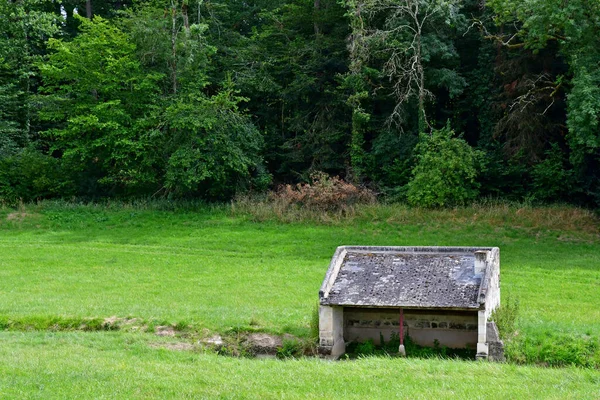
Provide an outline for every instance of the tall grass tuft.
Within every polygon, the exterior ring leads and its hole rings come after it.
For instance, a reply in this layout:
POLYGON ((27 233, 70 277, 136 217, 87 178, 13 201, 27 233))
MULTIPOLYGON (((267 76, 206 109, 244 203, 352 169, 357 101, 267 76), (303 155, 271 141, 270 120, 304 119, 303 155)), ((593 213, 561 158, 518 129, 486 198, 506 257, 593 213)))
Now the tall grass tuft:
POLYGON ((501 340, 508 340, 514 336, 519 315, 519 310, 520 304, 518 299, 513 299, 509 296, 507 296, 505 301, 502 305, 492 312, 491 318, 496 324, 501 340))
POLYGON ((319 339, 319 304, 318 302, 314 304, 311 314, 310 324, 309 339, 315 343, 318 343, 319 339))
POLYGON ((528 335, 518 335, 505 343, 507 360, 519 364, 536 364, 544 366, 574 366, 600 369, 600 341, 598 337, 578 334, 573 332, 569 333, 551 330, 547 330, 526 334, 528 335))

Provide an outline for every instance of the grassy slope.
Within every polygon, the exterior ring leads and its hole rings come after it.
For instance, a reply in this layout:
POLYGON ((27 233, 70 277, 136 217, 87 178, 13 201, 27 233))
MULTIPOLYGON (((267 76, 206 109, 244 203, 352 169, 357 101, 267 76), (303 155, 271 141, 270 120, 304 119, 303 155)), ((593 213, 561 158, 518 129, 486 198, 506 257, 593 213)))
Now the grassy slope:
POLYGON ((223 211, 176 213, 132 209, 112 211, 96 207, 54 208, 48 206, 39 214, 9 221, 1 214, 0 245, 0 316, 18 319, 55 316, 84 317, 127 316, 187 323, 220 331, 232 327, 254 324, 263 329, 278 332, 307 333, 310 314, 322 279, 336 246, 343 244, 381 245, 440 245, 497 246, 501 248, 502 294, 519 297, 527 324, 600 336, 600 242, 596 233, 558 232, 508 226, 490 226, 485 221, 466 224, 440 220, 427 223, 393 223, 381 218, 357 218, 347 223, 331 225, 302 223, 284 224, 272 221, 257 223, 240 216, 232 217, 223 211))
POLYGON ((600 375, 597 371, 571 368, 555 369, 458 361, 368 358, 352 362, 329 362, 312 359, 282 361, 241 359, 185 351, 179 352, 156 348, 158 344, 172 341, 141 334, 107 333, 29 333, 5 332, 0 335, 0 398, 219 398, 335 398, 356 399, 379 398, 476 398, 511 399, 520 398, 591 399, 600 397, 600 375))
MULTIPOLYGON (((73 207, 46 205, 26 209, 27 216, 0 209, 0 318, 24 322, 55 317, 135 317, 187 323, 220 331, 233 327, 252 327, 271 331, 307 334, 310 316, 324 272, 335 247, 341 244, 387 245, 466 245, 497 246, 501 247, 502 291, 521 299, 523 320, 519 329, 532 335, 561 331, 600 336, 600 242, 596 228, 569 228, 558 232, 509 211, 512 217, 480 218, 435 213, 400 215, 388 209, 368 210, 353 219, 332 224, 255 222, 246 213, 233 216, 223 209, 173 213, 132 208, 73 207)), ((311 360, 283 362, 225 358, 213 355, 151 348, 148 343, 166 340, 145 334, 107 333, 0 332, 0 397, 184 397, 338 397, 460 397, 527 398, 546 397, 599 398, 600 372, 592 369, 555 369, 449 361, 368 359, 352 363, 327 363, 311 360)))

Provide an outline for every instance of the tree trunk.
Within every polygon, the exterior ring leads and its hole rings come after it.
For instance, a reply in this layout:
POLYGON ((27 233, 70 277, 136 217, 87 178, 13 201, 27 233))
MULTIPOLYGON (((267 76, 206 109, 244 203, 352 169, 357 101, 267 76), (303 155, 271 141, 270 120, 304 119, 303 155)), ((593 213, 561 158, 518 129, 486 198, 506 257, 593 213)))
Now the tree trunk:
POLYGON ((184 25, 185 31, 186 29, 186 34, 188 34, 189 36, 189 31, 190 27, 188 13, 188 6, 185 0, 184 0, 182 6, 182 13, 184 25))
POLYGON ((172 78, 172 90, 175 95, 177 92, 177 58, 176 41, 177 37, 176 18, 176 7, 174 1, 175 0, 171 0, 171 7, 172 29, 171 34, 172 34, 171 38, 172 52, 171 68, 172 78))
POLYGON ((418 77, 419 81, 418 106, 418 125, 419 133, 424 133, 427 123, 425 111, 425 84, 424 69, 422 63, 422 51, 421 36, 421 32, 419 29, 417 40, 417 60, 418 77))
POLYGON ((91 0, 86 0, 86 15, 88 19, 91 19, 92 17, 92 9, 91 0))

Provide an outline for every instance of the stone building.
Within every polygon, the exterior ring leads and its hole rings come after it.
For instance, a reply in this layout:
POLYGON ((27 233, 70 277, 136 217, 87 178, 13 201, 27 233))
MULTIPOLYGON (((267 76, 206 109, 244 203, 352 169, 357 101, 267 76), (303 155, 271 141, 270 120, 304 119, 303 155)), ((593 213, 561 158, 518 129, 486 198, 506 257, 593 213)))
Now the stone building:
MULTIPOLYGON (((500 303, 499 275, 499 248, 435 247, 375 247, 341 246, 336 250, 319 292, 320 305, 319 314, 319 343, 321 352, 335 356, 343 354, 347 342, 371 339, 377 344, 383 338, 388 341, 394 332, 403 340, 406 334, 416 343, 423 346, 433 346, 435 341, 441 346, 476 349, 478 358, 488 358, 491 349, 499 349, 496 326, 488 321, 491 313, 500 303)), ((501 358, 502 354, 491 354, 490 358, 501 358)), ((401 344, 400 352, 405 350, 401 344)))

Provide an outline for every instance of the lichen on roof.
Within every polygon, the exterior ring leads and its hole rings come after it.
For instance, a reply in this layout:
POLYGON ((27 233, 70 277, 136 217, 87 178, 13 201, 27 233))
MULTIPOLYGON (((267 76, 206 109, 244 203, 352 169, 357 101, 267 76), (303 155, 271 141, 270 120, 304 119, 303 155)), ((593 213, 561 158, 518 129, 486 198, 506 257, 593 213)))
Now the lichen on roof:
POLYGON ((450 308, 473 309, 479 308, 478 296, 482 277, 474 271, 475 258, 473 249, 437 248, 444 250, 436 251, 427 250, 413 251, 390 250, 394 248, 357 248, 348 247, 346 252, 339 254, 343 259, 333 283, 327 293, 321 293, 321 304, 326 305, 381 307, 450 308))

